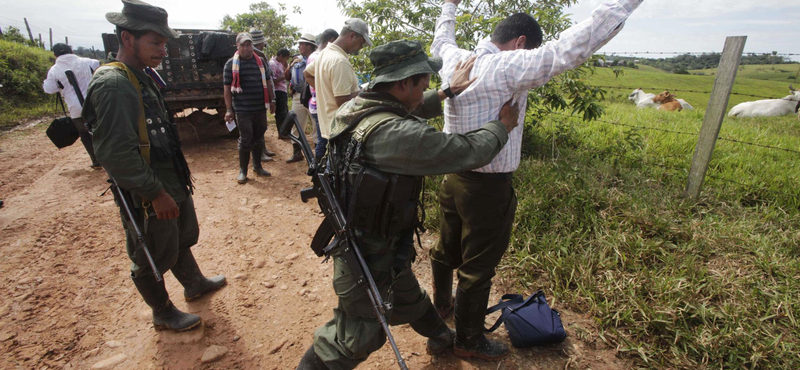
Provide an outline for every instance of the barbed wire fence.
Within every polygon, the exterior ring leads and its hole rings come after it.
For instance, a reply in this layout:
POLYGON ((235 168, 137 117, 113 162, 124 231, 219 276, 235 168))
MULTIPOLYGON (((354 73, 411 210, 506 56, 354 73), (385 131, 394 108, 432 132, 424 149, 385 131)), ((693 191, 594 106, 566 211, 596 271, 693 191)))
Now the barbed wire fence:
MULTIPOLYGON (((594 119, 593 122, 599 122, 610 125, 623 127, 637 130, 652 131, 677 135, 697 137, 701 133, 668 129, 643 125, 638 125, 619 122, 619 120, 594 119)), ((752 193, 762 192, 766 192, 791 198, 797 197, 797 195, 765 187, 753 188, 752 184, 748 184, 726 177, 713 174, 707 173, 707 177, 727 183, 736 185, 752 193)), ((785 152, 795 154, 800 158, 800 150, 791 149, 762 143, 752 142, 727 137, 719 136, 718 140, 765 149, 785 152)), ((642 161, 643 165, 659 167, 667 170, 679 172, 683 174, 688 174, 689 170, 688 166, 674 166, 652 161, 642 161)), ((584 117, 574 115, 550 111, 549 115, 564 117, 578 121, 582 121, 584 117)), ((669 156, 684 160, 684 155, 669 156)))

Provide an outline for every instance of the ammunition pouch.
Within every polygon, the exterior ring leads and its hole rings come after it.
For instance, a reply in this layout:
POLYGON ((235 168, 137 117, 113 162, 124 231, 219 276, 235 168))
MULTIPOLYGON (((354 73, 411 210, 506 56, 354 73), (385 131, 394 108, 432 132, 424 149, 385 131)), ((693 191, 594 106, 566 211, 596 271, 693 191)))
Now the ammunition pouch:
POLYGON ((393 235, 403 230, 415 229, 420 223, 417 212, 422 185, 422 177, 410 176, 386 173, 373 168, 367 165, 363 165, 357 174, 347 173, 346 180, 351 186, 352 191, 347 209, 347 215, 348 223, 363 232, 386 237, 393 235))

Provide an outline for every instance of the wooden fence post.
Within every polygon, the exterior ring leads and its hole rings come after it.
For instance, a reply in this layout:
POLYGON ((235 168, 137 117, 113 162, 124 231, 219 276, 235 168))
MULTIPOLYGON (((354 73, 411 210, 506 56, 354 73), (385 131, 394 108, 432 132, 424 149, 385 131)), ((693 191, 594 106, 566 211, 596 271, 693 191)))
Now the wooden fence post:
POLYGON ((27 18, 23 18, 26 26, 29 37, 31 42, 35 42, 33 37, 32 34, 30 27, 28 23, 27 18))
POLYGON ((45 47, 43 43, 42 38, 42 37, 41 33, 38 34, 39 38, 38 36, 39 48, 40 46, 43 50, 45 47))
POLYGON ((742 54, 747 37, 743 36, 727 37, 708 105, 694 154, 684 196, 691 199, 698 199, 713 152, 726 111, 733 85, 735 81, 737 70, 742 58, 742 54))
POLYGON ((49 40, 50 50, 52 50, 53 44, 53 37, 52 28, 50 28, 49 31, 49 40))
POLYGON ((66 35, 65 37, 65 44, 68 45, 69 45, 68 37, 66 35))

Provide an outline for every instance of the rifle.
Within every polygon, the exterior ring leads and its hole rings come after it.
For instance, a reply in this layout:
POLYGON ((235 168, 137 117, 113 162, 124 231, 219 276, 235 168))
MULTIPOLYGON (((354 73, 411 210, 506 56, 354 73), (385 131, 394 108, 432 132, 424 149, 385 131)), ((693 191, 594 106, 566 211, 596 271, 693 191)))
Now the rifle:
POLYGON ((376 316, 383 329, 394 352, 400 369, 409 370, 393 337, 386 319, 385 315, 392 307, 391 303, 384 302, 366 262, 357 243, 353 229, 347 223, 344 213, 335 196, 330 181, 330 173, 328 169, 321 168, 316 160, 301 126, 294 112, 289 112, 283 125, 286 129, 292 122, 298 134, 296 136, 288 131, 287 136, 296 144, 300 145, 309 167, 308 175, 312 177, 313 187, 301 190, 301 199, 305 204, 310 199, 316 198, 325 217, 318 229, 312 241, 312 250, 319 256, 329 256, 334 250, 341 249, 341 255, 355 277, 358 285, 362 285, 366 289, 376 316))
POLYGON ((143 234, 136 223, 134 213, 130 206, 131 202, 127 193, 121 188, 119 186, 113 178, 109 177, 110 188, 112 191, 115 198, 120 206, 124 211, 124 221, 128 228, 136 233, 137 242, 144 252, 150 266, 154 273, 157 282, 162 282, 162 276, 157 267, 151 255, 143 234))

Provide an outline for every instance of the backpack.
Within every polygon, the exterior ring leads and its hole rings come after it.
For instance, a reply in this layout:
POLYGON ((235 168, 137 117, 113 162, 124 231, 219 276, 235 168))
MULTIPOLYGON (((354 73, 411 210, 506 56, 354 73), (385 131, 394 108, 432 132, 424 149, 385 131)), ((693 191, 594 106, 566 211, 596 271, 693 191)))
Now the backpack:
POLYGON ((306 86, 306 81, 303 73, 306 67, 307 60, 303 59, 291 65, 291 79, 290 83, 293 92, 298 93, 302 93, 306 86))

